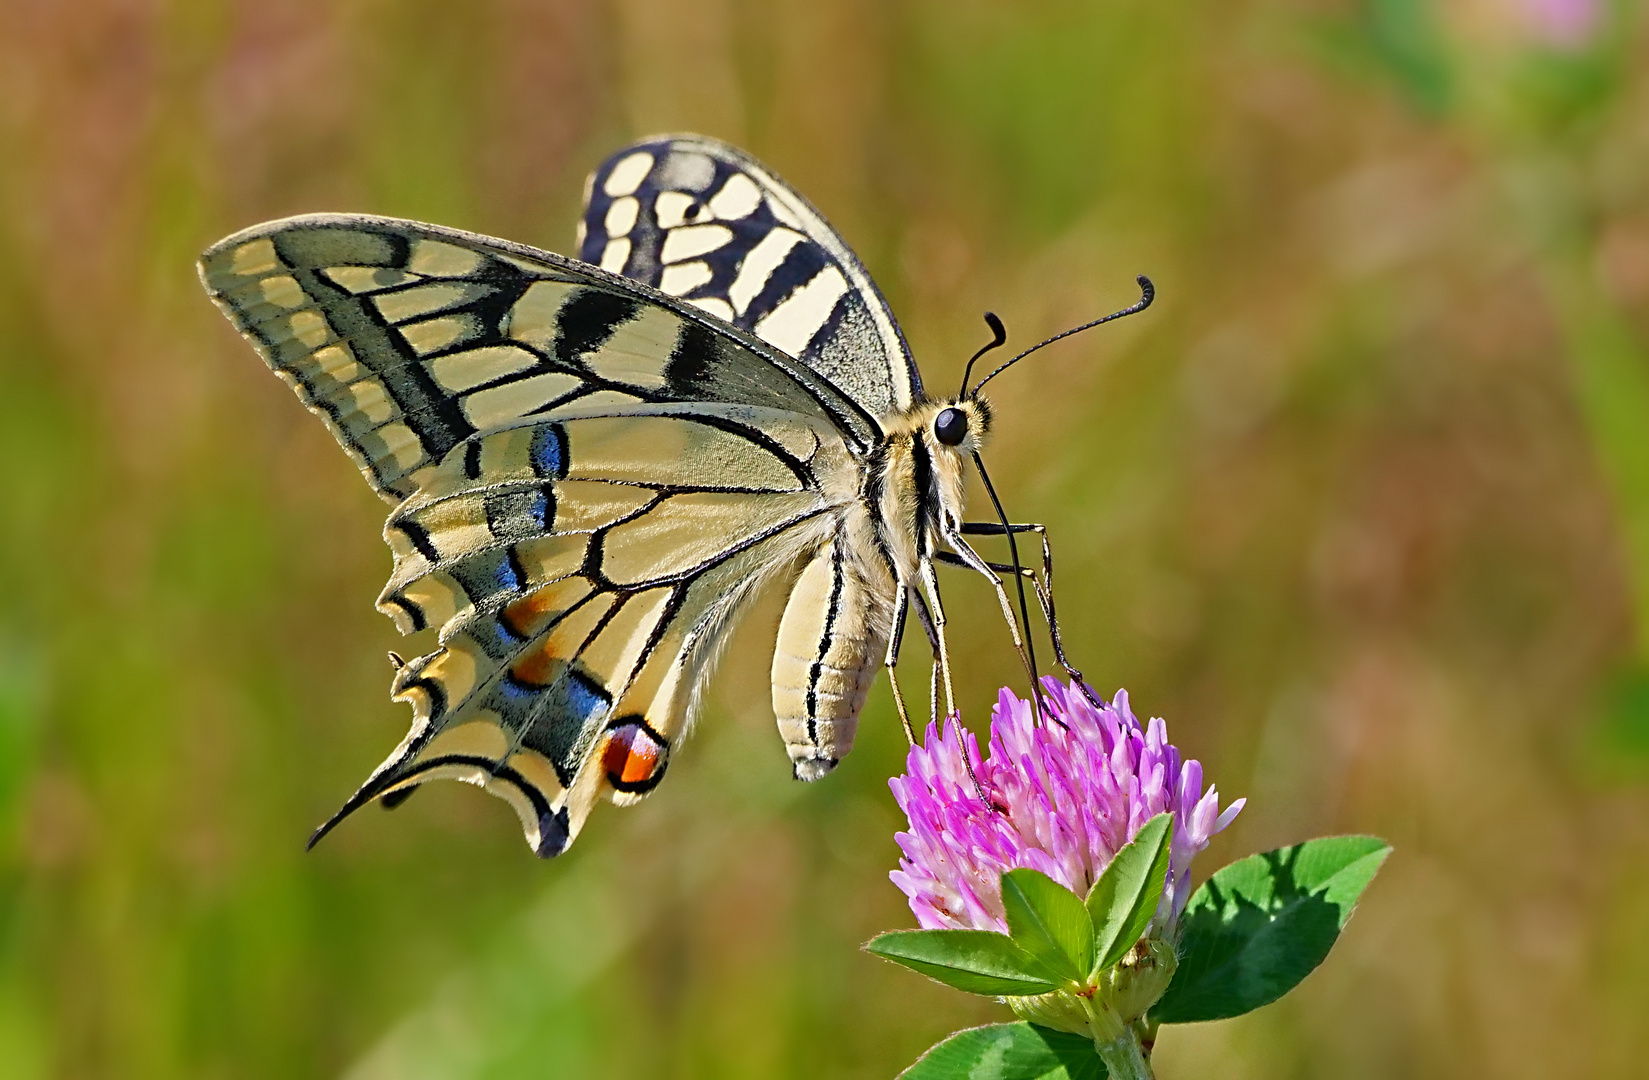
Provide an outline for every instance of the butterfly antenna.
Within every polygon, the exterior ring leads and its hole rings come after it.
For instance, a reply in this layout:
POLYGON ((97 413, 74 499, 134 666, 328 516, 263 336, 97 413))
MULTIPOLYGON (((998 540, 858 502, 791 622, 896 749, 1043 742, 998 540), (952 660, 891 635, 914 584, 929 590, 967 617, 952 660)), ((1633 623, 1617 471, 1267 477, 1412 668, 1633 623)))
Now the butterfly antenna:
POLYGON ((984 354, 1005 344, 1006 338, 1005 326, 995 313, 986 310, 983 317, 993 333, 993 340, 981 348, 971 357, 966 366, 958 397, 967 397, 967 387, 974 364, 984 354))
POLYGON ((1100 318, 1057 334, 1037 344, 1006 361, 987 375, 970 391, 965 391, 965 396, 976 396, 985 384, 1020 360, 1042 348, 1062 339, 1111 321, 1143 311, 1154 301, 1155 289, 1150 279, 1143 275, 1138 275, 1136 280, 1141 290, 1141 298, 1133 305, 1100 318))

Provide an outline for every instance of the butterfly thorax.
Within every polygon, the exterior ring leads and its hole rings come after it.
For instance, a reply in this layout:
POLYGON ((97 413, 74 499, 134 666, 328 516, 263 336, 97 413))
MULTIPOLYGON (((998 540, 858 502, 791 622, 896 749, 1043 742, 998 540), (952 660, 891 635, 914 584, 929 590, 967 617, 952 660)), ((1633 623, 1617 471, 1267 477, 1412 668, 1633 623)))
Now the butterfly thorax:
POLYGON ((964 463, 967 455, 977 452, 989 432, 990 410, 982 399, 926 400, 882 421, 885 437, 872 453, 866 472, 865 497, 876 521, 880 547, 892 563, 893 572, 907 583, 918 581, 920 562, 933 556, 944 526, 959 528, 964 510, 964 463), (960 412, 965 423, 960 441, 949 444, 937 428, 943 426, 947 436, 955 436, 955 417, 944 414, 960 412), (941 417, 952 423, 940 426, 941 417))

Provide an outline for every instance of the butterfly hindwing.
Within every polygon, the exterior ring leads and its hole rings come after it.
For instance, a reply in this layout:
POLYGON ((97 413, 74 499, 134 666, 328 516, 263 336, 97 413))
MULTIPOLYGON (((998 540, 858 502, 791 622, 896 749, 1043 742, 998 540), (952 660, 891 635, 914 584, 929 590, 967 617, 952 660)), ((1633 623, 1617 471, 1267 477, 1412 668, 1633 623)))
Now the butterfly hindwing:
POLYGON ((744 153, 722 142, 700 136, 659 136, 638 142, 610 156, 591 176, 578 240, 582 259, 685 299, 809 365, 876 417, 902 410, 922 395, 919 374, 891 311, 860 262, 837 233, 802 196, 744 153))
POLYGON ((372 798, 442 775, 480 783, 514 804, 537 851, 554 855, 575 836, 595 799, 604 794, 626 802, 656 785, 691 716, 694 698, 729 620, 764 577, 788 566, 827 535, 832 504, 812 479, 823 467, 814 430, 789 414, 702 407, 635 414, 566 416, 480 434, 450 455, 416 495, 392 513, 386 529, 397 563, 379 606, 401 623, 436 608, 442 617, 438 649, 398 670, 393 694, 414 706, 413 732, 347 804, 340 817, 372 798), (745 440, 740 485, 637 480, 636 448, 690 462, 723 460, 745 440), (479 476, 465 464, 470 459, 487 463, 479 476))

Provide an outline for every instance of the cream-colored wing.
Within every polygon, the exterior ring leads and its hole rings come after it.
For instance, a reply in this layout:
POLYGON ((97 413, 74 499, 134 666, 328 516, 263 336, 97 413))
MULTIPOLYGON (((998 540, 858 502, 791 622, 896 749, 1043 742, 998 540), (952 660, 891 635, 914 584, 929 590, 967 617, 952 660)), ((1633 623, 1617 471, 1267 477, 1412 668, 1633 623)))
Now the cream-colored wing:
POLYGON ((510 242, 415 222, 355 215, 309 215, 261 224, 218 242, 201 257, 200 272, 208 293, 272 368, 325 423, 382 497, 394 504, 414 493, 422 477, 471 435, 579 401, 715 402, 800 412, 838 430, 853 444, 866 448, 880 431, 865 411, 807 366, 687 303, 587 264, 510 242))
POLYGON ((554 856, 571 842, 598 797, 629 802, 655 787, 690 723, 697 697, 731 620, 767 576, 784 571, 827 539, 852 481, 853 461, 835 431, 795 413, 730 406, 666 405, 552 411, 545 419, 474 436, 458 446, 390 518, 385 531, 397 563, 378 605, 405 630, 439 626, 439 647, 398 670, 392 692, 415 709, 412 732, 316 837, 364 803, 440 776, 474 782, 512 802, 537 853, 554 856))
POLYGON ((923 397, 919 373, 893 314, 863 265, 836 231, 806 199, 766 167, 731 145, 696 134, 647 137, 610 155, 590 176, 579 234, 580 257, 679 297, 757 336, 807 365, 877 418, 906 409, 923 397))

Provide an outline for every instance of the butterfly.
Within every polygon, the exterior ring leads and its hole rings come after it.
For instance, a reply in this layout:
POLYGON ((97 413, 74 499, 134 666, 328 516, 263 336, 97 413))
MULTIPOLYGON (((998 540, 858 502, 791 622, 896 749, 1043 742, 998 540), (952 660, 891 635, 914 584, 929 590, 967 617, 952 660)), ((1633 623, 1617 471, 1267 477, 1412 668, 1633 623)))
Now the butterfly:
MULTIPOLYGON (((827 774, 850 749, 876 669, 887 668, 906 736, 915 737, 893 670, 909 610, 925 628, 934 661, 929 711, 955 709, 936 563, 959 563, 990 579, 1018 647, 1033 670, 1000 574, 1020 583, 1019 616, 1028 627, 1025 578, 1054 628, 1046 531, 1033 526, 999 522, 963 521, 964 471, 990 432, 990 409, 977 391, 1009 362, 954 397, 930 397, 888 305, 846 243, 800 194, 740 150, 703 136, 656 136, 615 152, 589 177, 576 259, 442 226, 364 215, 311 214, 256 225, 213 244, 198 267, 209 296, 328 429, 391 509, 384 530, 395 564, 376 605, 406 634, 435 629, 435 648, 409 661, 393 655, 392 697, 413 708, 410 733, 309 843, 373 799, 393 807, 428 779, 470 781, 511 803, 539 856, 565 851, 600 798, 627 805, 656 788, 699 709, 705 684, 740 614, 768 583, 787 590, 771 670, 773 708, 796 777, 809 781, 827 774), (964 535, 1041 533, 1043 574, 981 559, 964 535)), ((974 359, 1006 340, 1000 321, 988 316, 995 337, 974 359)))

